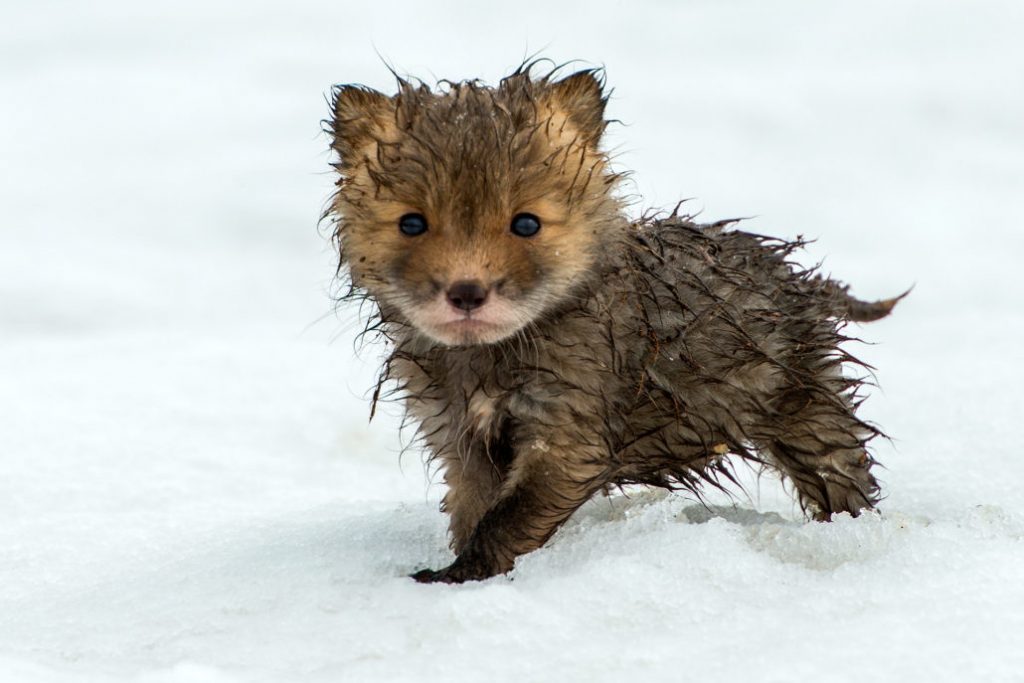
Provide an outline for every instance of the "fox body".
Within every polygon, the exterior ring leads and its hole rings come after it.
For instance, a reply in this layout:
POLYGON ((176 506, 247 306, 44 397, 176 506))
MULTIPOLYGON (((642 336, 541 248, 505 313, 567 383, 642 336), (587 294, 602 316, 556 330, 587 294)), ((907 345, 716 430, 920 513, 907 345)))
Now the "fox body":
POLYGON ((601 148, 606 98, 600 73, 585 70, 559 80, 522 68, 492 88, 471 80, 434 89, 400 79, 397 95, 389 96, 358 86, 335 87, 330 125, 339 180, 329 211, 335 221, 341 268, 351 279, 350 295, 371 301, 375 315, 372 324, 392 345, 380 379, 404 401, 430 454, 439 462, 448 488, 441 507, 449 514, 454 563, 442 569, 417 572, 416 580, 454 582, 481 579, 511 570, 516 557, 539 547, 593 494, 612 486, 638 483, 696 491, 731 478, 727 457, 739 457, 774 468, 791 481, 804 511, 816 519, 873 508, 879 494, 867 445, 880 432, 854 415, 861 381, 843 374, 843 365, 857 363, 841 349, 845 321, 878 319, 888 313, 897 299, 865 304, 849 296, 845 286, 793 264, 788 257, 800 244, 745 233, 729 223, 698 225, 679 215, 630 222, 614 192, 618 178, 601 148))

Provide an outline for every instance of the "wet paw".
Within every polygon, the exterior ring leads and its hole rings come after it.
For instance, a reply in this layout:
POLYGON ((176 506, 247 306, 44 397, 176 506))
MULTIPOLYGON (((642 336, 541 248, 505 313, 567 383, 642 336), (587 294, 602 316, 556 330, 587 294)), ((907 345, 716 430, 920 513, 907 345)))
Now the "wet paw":
POLYGON ((424 569, 410 575, 410 577, 419 583, 460 583, 460 580, 450 576, 449 570, 452 568, 450 566, 440 570, 424 569))
POLYGON ((441 583, 456 584, 468 581, 478 581, 486 579, 504 572, 512 567, 500 567, 496 568, 489 564, 467 560, 466 556, 461 556, 449 566, 439 570, 424 569, 411 575, 413 579, 420 583, 441 583))

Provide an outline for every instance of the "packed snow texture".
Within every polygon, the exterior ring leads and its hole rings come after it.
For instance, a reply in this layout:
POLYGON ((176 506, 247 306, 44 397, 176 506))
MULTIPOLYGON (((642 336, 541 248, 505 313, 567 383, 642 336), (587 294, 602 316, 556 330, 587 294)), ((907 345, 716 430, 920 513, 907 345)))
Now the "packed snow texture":
POLYGON ((7 3, 0 26, 0 150, 0 681, 542 681, 546 680, 873 681, 1023 680, 1024 676, 1024 460, 1020 452, 1023 314, 1021 198, 1024 194, 1024 6, 1019 2, 647 2, 491 3, 203 2, 7 3), (557 61, 579 58, 607 66, 612 96, 609 145, 632 175, 633 213, 685 199, 703 218, 752 217, 745 227, 760 233, 818 238, 805 255, 869 300, 916 288, 890 319, 854 330, 869 343, 850 350, 878 368, 879 382, 863 411, 894 438, 875 443, 886 496, 879 515, 805 523, 778 479, 744 475, 750 495, 700 504, 685 496, 639 490, 591 501, 542 549, 521 559, 511 575, 460 586, 416 585, 407 574, 450 561, 438 484, 414 448, 403 455, 396 410, 367 420, 378 349, 354 349, 359 312, 331 304, 334 255, 316 220, 333 186, 321 121, 330 84, 356 81, 388 91, 393 81, 378 52, 403 73, 494 82, 537 49, 557 61))

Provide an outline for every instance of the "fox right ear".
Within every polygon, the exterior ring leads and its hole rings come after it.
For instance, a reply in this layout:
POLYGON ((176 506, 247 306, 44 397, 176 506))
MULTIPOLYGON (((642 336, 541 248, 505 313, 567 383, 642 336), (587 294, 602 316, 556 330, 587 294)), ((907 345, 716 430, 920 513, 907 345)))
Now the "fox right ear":
POLYGON ((389 136, 389 132, 395 130, 395 105, 393 99, 373 89, 359 85, 337 85, 332 90, 332 117, 329 130, 332 136, 332 147, 340 156, 342 165, 349 165, 364 148, 389 136))
POLYGON ((604 72, 600 69, 587 69, 573 74, 548 86, 549 95, 555 107, 565 113, 580 133, 589 138, 596 145, 605 128, 604 112, 608 97, 604 90, 604 72))

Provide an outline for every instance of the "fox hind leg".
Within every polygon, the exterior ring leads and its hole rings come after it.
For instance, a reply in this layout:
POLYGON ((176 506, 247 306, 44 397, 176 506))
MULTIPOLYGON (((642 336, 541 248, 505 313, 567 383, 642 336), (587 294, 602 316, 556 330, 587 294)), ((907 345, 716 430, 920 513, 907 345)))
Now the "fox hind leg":
POLYGON ((834 512, 848 512, 855 516, 864 510, 872 510, 879 499, 879 486, 870 469, 875 463, 867 449, 867 443, 880 433, 855 416, 853 404, 842 394, 820 394, 803 390, 786 394, 774 419, 760 430, 765 436, 759 440, 770 461, 793 483, 803 510, 817 520, 828 520, 834 512), (793 411, 794 403, 800 407, 793 411))

